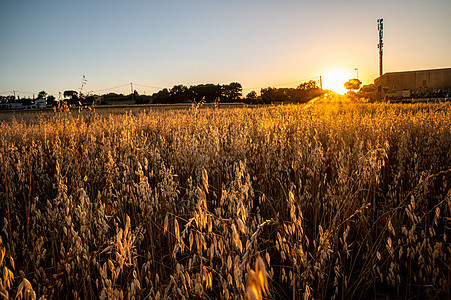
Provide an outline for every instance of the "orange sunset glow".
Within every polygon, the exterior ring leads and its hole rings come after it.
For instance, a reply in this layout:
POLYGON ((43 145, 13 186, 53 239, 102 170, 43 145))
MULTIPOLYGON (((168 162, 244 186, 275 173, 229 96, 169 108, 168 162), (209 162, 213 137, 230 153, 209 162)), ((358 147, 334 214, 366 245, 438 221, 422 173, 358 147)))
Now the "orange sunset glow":
POLYGON ((199 1, 153 2, 131 1, 128 8, 133 14, 124 14, 125 4, 117 1, 107 4, 95 1, 60 2, 56 5, 51 1, 23 3, 8 0, 2 7, 0 35, 8 46, 0 47, 0 96, 36 97, 41 90, 57 99, 63 91, 79 90, 81 77, 85 74, 87 81, 81 92, 99 95, 111 93, 128 95, 136 90, 139 94, 151 95, 163 89, 179 85, 218 84, 241 83, 244 96, 254 89, 257 93, 263 88, 273 87, 282 82, 295 82, 299 85, 305 79, 323 77, 323 88, 344 94, 343 82, 356 77, 355 68, 359 68, 359 78, 364 85, 371 84, 379 76, 378 31, 376 20, 383 17, 385 26, 384 43, 384 72, 441 68, 451 66, 449 31, 451 20, 447 14, 451 9, 451 2, 435 0, 431 2, 416 1, 364 2, 347 0, 343 2, 254 1, 239 3, 199 1))
POLYGON ((322 77, 322 79, 323 89, 330 90, 337 93, 342 95, 346 93, 347 91, 344 85, 349 79, 353 78, 353 75, 355 78, 355 72, 354 74, 346 70, 342 69, 336 69, 334 70, 326 71, 322 77))

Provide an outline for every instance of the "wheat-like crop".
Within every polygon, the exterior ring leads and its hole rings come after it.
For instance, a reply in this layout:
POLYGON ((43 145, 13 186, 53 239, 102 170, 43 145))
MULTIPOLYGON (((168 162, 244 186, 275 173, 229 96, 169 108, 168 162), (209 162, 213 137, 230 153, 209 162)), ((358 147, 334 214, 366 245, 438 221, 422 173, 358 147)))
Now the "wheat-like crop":
POLYGON ((367 298, 397 297, 408 298, 449 297, 451 256, 449 244, 451 209, 451 112, 448 104, 420 104, 404 105, 339 102, 245 108, 171 110, 88 112, 63 111, 8 119, 0 123, 0 298, 68 298, 137 299, 248 298, 252 299, 367 298))

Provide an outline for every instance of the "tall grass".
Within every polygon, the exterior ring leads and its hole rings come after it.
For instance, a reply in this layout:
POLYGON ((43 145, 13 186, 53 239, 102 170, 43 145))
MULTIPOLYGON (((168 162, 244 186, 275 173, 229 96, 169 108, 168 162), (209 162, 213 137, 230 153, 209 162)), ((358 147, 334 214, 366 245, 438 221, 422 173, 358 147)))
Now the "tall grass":
POLYGON ((394 297, 407 298, 449 297, 451 256, 449 243, 451 208, 451 113, 448 105, 430 104, 404 105, 341 103, 231 109, 192 109, 185 111, 155 111, 117 115, 95 114, 85 116, 62 112, 28 121, 0 122, 0 231, 0 294, 6 298, 100 298, 155 299, 228 298, 258 297, 280 299, 338 298, 342 299, 394 297), (257 289, 252 290, 260 275, 268 279, 257 289))

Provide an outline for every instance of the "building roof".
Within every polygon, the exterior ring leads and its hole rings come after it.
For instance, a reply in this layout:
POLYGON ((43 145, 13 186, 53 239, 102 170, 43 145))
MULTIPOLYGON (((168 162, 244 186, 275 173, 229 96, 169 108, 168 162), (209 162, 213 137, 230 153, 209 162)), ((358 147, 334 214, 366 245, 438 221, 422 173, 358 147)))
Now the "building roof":
POLYGON ((451 72, 451 68, 442 68, 438 69, 434 69, 418 70, 407 71, 389 72, 385 73, 374 80, 376 80, 386 75, 388 75, 394 74, 398 75, 410 73, 423 72, 441 72, 446 71, 451 72))

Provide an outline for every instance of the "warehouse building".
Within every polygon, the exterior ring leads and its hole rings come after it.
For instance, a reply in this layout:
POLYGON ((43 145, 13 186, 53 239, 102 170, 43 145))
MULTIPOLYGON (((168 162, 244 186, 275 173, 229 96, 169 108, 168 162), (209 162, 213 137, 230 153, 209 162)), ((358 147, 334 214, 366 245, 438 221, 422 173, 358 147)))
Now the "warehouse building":
POLYGON ((375 90, 377 99, 391 99, 414 98, 432 97, 437 98, 448 97, 451 93, 451 68, 444 68, 442 69, 420 70, 416 71, 394 72, 385 73, 374 81, 375 90))

